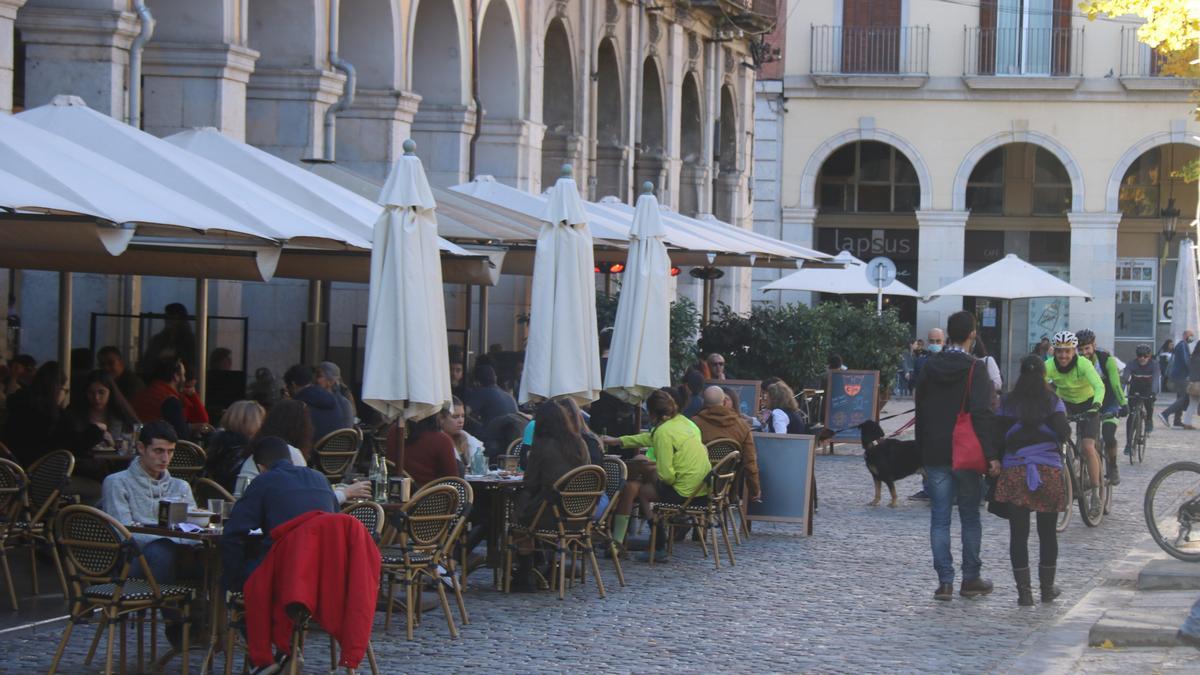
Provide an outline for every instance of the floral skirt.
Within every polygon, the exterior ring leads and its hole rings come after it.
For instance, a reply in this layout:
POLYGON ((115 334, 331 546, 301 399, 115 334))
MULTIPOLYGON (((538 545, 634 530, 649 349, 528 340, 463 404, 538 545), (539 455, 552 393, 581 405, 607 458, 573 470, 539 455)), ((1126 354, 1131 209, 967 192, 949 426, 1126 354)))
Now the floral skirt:
POLYGON ((1067 507, 1061 469, 1039 465, 1032 465, 1038 471, 1041 483, 1036 491, 1030 491, 1026 481, 1026 465, 1003 469, 997 480, 994 497, 996 501, 1010 504, 1036 512, 1063 512, 1067 507))

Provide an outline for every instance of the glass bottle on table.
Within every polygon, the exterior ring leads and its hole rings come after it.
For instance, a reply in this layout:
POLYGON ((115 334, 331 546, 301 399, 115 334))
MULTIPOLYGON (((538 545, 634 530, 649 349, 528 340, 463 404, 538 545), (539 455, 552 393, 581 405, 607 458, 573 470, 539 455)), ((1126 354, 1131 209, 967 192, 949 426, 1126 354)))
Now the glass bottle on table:
POLYGON ((378 451, 374 453, 369 479, 370 478, 372 484, 373 496, 374 501, 379 502, 387 502, 388 478, 386 460, 382 453, 378 451))

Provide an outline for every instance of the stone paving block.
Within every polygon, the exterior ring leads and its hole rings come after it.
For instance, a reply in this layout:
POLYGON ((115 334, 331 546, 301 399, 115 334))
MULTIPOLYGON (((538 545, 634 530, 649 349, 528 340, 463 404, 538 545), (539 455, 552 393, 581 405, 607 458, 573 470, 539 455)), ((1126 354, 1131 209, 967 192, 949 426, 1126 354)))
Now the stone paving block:
POLYGON ((1200 564, 1186 562, 1172 558, 1149 561, 1142 569, 1138 576, 1137 588, 1141 591, 1184 590, 1200 590, 1200 564))
POLYGON ((1186 615, 1186 611, 1109 610, 1092 627, 1089 633, 1088 641, 1090 646, 1108 648, 1141 647, 1173 647, 1177 645, 1175 634, 1186 615))

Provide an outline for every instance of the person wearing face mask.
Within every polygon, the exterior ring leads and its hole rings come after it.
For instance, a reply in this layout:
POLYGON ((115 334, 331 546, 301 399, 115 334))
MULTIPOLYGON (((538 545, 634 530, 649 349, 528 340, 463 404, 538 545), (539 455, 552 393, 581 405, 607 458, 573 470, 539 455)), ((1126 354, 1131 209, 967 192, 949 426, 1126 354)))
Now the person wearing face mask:
POLYGON ((1189 328, 1184 331, 1182 337, 1177 343, 1172 356, 1170 370, 1170 380, 1176 395, 1176 400, 1158 415, 1166 428, 1173 426, 1170 417, 1174 416, 1174 427, 1183 427, 1181 416, 1190 406, 1190 397, 1187 390, 1190 371, 1189 363, 1195 337, 1194 329, 1189 328))

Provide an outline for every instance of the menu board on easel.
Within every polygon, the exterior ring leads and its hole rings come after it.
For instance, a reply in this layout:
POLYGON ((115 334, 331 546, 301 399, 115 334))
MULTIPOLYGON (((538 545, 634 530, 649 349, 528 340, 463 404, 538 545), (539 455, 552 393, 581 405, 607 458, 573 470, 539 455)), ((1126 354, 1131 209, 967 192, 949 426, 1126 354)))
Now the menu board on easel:
POLYGON ((837 431, 834 441, 855 441, 861 437, 857 426, 865 421, 877 419, 878 413, 879 372, 860 370, 829 370, 827 376, 824 419, 827 428, 837 431))
POLYGON ((805 534, 812 534, 812 511, 815 485, 813 481, 814 461, 814 437, 810 435, 777 434, 755 432, 753 436, 756 449, 762 495, 761 501, 744 500, 747 521, 759 521, 800 523, 805 534))

